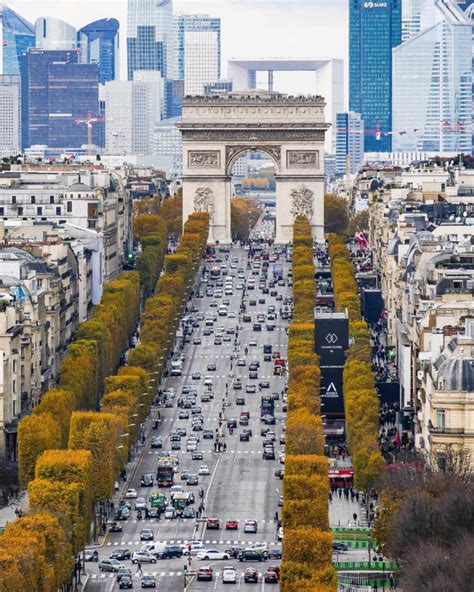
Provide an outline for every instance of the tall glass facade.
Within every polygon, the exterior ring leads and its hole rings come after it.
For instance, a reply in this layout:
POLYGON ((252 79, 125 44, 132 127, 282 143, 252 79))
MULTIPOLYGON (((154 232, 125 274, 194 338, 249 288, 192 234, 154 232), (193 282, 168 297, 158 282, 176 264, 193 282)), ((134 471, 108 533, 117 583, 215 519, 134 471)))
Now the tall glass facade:
POLYGON ((77 48, 77 33, 75 28, 66 22, 52 17, 41 17, 36 20, 35 26, 36 32, 36 47, 47 50, 72 50, 77 48))
POLYGON ((172 0, 128 0, 128 23, 127 46, 128 68, 128 79, 133 81, 133 72, 138 71, 149 70, 160 71, 165 79, 174 77, 174 33, 172 0))
POLYGON ((349 97, 349 110, 360 113, 365 125, 365 135, 364 148, 365 152, 391 152, 392 106, 392 49, 401 43, 401 0, 383 0, 379 1, 357 0, 350 0, 349 76, 350 80, 349 97))
POLYGON ((363 160, 364 146, 364 123, 358 113, 350 112, 338 113, 336 117, 337 124, 336 135, 336 176, 344 176, 347 172, 350 174, 356 174, 359 170, 363 160))
POLYGON ((87 64, 96 63, 99 67, 99 83, 102 84, 119 78, 119 29, 120 25, 118 20, 113 18, 99 20, 89 24, 82 28, 78 31, 77 40, 78 46, 80 50, 80 62, 87 64))
POLYGON ((33 25, 5 5, 0 5, 0 74, 11 75, 20 75, 20 56, 29 48, 35 46, 35 29, 33 25))
MULTIPOLYGON (((88 119, 89 113, 95 118, 99 113, 98 78, 98 66, 94 64, 78 64, 78 50, 66 51, 51 51, 39 49, 31 49, 21 58, 22 104, 22 148, 37 144, 53 147, 78 148, 88 143, 87 125, 75 121, 79 119, 88 119)), ((93 143, 100 143, 100 131, 98 125, 93 125, 93 143)))
POLYGON ((429 26, 393 51, 393 151, 471 152, 472 136, 472 53, 472 32, 471 23, 456 6, 447 0, 434 3, 433 17, 429 26))

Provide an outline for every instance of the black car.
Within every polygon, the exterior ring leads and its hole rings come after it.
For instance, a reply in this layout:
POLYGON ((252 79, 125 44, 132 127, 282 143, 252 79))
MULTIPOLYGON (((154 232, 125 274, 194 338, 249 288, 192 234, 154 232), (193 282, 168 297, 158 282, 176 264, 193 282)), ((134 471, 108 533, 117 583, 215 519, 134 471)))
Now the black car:
POLYGON ((110 525, 109 530, 109 532, 112 533, 121 533, 123 530, 122 526, 116 522, 114 522, 110 525))
POLYGON ((347 552, 348 550, 348 546, 344 543, 335 541, 335 542, 332 543, 332 550, 338 552, 347 552))
POLYGON ((124 575, 119 582, 119 589, 133 589, 133 581, 131 576, 129 575, 124 575))
POLYGON ((263 459, 268 460, 273 460, 275 459, 275 455, 274 448, 271 446, 267 446, 264 448, 263 455, 263 459))
POLYGON ((159 508, 152 508, 154 507, 150 508, 149 507, 147 517, 150 519, 157 519, 160 513, 159 508))
POLYGON ((203 439, 213 439, 214 437, 214 432, 211 430, 204 430, 203 433, 203 439))
POLYGON ((179 558, 183 556, 183 551, 181 547, 177 545, 168 545, 170 546, 166 546, 164 550, 158 554, 158 558, 161 559, 168 559, 179 558))
POLYGON ((111 559, 116 559, 121 561, 123 560, 127 560, 131 559, 131 551, 128 549, 124 549, 120 548, 113 551, 110 556, 111 559))
POLYGON ((183 510, 183 515, 182 515, 184 519, 191 518, 192 520, 195 516, 195 512, 193 508, 188 506, 183 510))
POLYGON ((153 486, 154 478, 153 479, 153 474, 146 474, 142 476, 140 482, 142 487, 149 487, 153 486))
POLYGON ((122 567, 118 569, 117 574, 117 582, 121 582, 124 578, 130 577, 131 578, 132 576, 130 568, 122 567))
POLYGON ((243 562, 250 561, 264 561, 265 559, 265 555, 261 552, 249 549, 247 549, 239 552, 238 557, 239 561, 243 562))
POLYGON ((226 549, 225 548, 225 553, 226 553, 232 558, 238 558, 239 554, 243 550, 241 546, 238 546, 234 545, 230 547, 226 549))
POLYGON ((250 434, 247 432, 242 432, 239 437, 240 441, 246 441, 246 442, 250 440, 250 434))
POLYGON ((241 406, 245 405, 245 398, 241 397, 237 397, 236 400, 236 405, 240 405, 241 406))
POLYGON ((274 425, 276 424, 276 420, 274 416, 270 415, 265 415, 261 417, 261 421, 262 420, 264 424, 269 425, 274 425))
POLYGON ((200 451, 194 451, 192 454, 192 460, 203 460, 203 453, 200 451))
POLYGON ((254 568, 247 568, 245 572, 244 573, 244 582, 247 583, 258 583, 259 576, 259 572, 254 568))
POLYGON ((230 428, 236 428, 237 426, 237 420, 235 419, 228 419, 227 422, 227 427, 230 428))
POLYGON ((280 548, 270 548, 267 555, 268 559, 281 559, 282 557, 282 549, 280 548))
POLYGON ((270 387, 270 385, 269 381, 261 381, 259 384, 259 388, 264 389, 266 389, 270 387))

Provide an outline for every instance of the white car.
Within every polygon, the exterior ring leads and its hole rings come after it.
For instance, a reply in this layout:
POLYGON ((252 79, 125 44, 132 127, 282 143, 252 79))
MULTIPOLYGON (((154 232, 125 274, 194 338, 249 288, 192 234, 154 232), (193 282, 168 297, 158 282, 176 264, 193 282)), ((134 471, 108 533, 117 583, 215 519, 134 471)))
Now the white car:
POLYGON ((222 571, 222 579, 223 583, 236 583, 237 581, 237 577, 235 568, 231 566, 224 566, 223 570, 222 571))
POLYGON ((210 473, 209 467, 207 465, 203 464, 202 466, 201 464, 198 470, 198 475, 209 475, 210 473))
POLYGON ((136 498, 137 498, 137 493, 136 489, 131 488, 127 490, 125 497, 129 499, 136 498))
POLYGON ((197 554, 197 558, 201 560, 229 560, 230 558, 229 554, 219 550, 215 549, 207 549, 198 553, 197 554))
POLYGON ((156 563, 156 557, 151 553, 144 551, 138 551, 133 553, 131 559, 132 563, 156 563))
POLYGON ((245 550, 252 550, 264 554, 268 553, 268 544, 265 542, 256 542, 247 546, 245 550))
POLYGON ((250 340, 248 345, 251 346, 255 346, 257 345, 257 341, 255 340, 250 340))
POLYGON ((213 384, 213 377, 208 375, 206 375, 204 381, 204 385, 207 386, 212 386, 213 384))
POLYGON ((135 503, 135 509, 138 510, 143 510, 145 509, 147 505, 146 500, 144 497, 137 497, 135 503))
POLYGON ((236 318, 236 316, 234 312, 229 312, 228 314, 228 318, 236 318))
POLYGON ((278 541, 282 541, 283 539, 283 527, 280 527, 278 531, 278 541))

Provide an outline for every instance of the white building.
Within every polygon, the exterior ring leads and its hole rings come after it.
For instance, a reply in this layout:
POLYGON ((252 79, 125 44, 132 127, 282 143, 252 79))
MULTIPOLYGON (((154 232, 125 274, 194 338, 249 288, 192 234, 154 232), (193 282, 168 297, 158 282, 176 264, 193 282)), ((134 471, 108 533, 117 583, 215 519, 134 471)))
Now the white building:
POLYGON ((184 80, 184 95, 200 95, 205 94, 205 87, 216 82, 220 79, 221 65, 221 20, 207 15, 181 15, 176 17, 178 70, 180 79, 184 80))
POLYGON ((340 59, 297 58, 293 59, 281 58, 262 59, 231 59, 228 63, 228 78, 232 80, 233 92, 257 89, 257 72, 266 72, 268 76, 268 84, 266 90, 280 90, 274 87, 274 72, 285 71, 295 72, 300 71, 309 71, 314 73, 314 84, 313 93, 324 97, 326 103, 325 112, 325 121, 332 123, 332 128, 326 133, 325 146, 326 151, 333 154, 335 150, 336 130, 337 125, 336 114, 344 111, 344 61, 340 59))
POLYGON ((6 157, 19 154, 21 150, 21 117, 20 76, 0 75, 0 157, 6 157))
POLYGON ((472 141, 472 24, 455 3, 450 0, 424 0, 420 20, 420 32, 412 36, 404 43, 393 49, 393 129, 392 151, 420 151, 450 153, 471 153, 472 141))
POLYGON ((63 21, 53 17, 40 17, 35 21, 36 37, 36 47, 45 50, 72 50, 77 48, 77 32, 74 27, 63 21))
POLYGON ((157 168, 164 170, 170 177, 180 177, 182 174, 182 140, 181 133, 176 126, 180 121, 179 117, 162 120, 155 125, 155 130, 153 152, 156 157, 154 161, 157 168))
POLYGON ((164 102, 164 88, 163 79, 160 72, 148 71, 135 71, 133 81, 113 81, 106 83, 105 88, 106 119, 105 128, 105 137, 106 151, 110 154, 151 154, 153 150, 153 140, 155 124, 160 121, 164 102))

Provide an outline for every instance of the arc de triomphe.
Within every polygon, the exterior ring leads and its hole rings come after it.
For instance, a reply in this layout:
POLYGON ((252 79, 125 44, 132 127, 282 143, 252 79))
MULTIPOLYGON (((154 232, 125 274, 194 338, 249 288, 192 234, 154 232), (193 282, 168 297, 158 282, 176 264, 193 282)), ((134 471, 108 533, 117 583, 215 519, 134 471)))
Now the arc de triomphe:
POLYGON ((324 119, 325 100, 319 96, 301 96, 295 97, 267 91, 248 91, 204 97, 186 97, 183 101, 182 120, 178 127, 182 131, 183 153, 183 217, 184 221, 194 211, 209 211, 211 219, 209 242, 231 243, 231 176, 233 164, 247 150, 259 150, 268 156, 275 164, 277 185, 276 214, 276 243, 285 243, 292 240, 292 228, 294 217, 299 214, 305 215, 311 222, 314 237, 318 240, 324 239, 324 145, 325 133, 329 126, 324 119))

